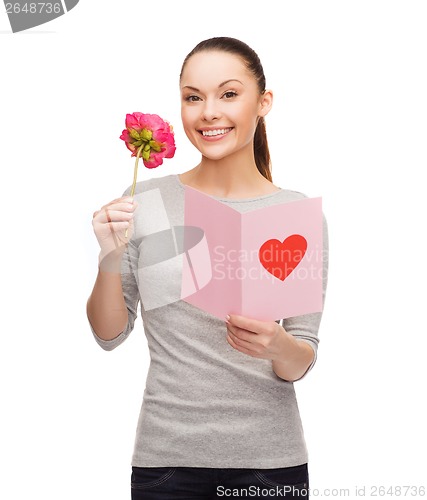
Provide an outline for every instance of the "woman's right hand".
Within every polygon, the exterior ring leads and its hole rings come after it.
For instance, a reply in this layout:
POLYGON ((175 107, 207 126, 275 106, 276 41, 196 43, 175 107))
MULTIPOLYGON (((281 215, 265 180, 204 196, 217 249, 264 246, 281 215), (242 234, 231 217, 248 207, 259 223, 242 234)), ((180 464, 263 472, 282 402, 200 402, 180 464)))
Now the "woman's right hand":
POLYGON ((125 196, 111 201, 93 213, 92 226, 101 249, 100 256, 100 261, 107 256, 122 256, 127 244, 132 236, 134 225, 133 218, 134 212, 138 204, 131 196, 125 196), (127 229, 127 237, 124 236, 127 229))

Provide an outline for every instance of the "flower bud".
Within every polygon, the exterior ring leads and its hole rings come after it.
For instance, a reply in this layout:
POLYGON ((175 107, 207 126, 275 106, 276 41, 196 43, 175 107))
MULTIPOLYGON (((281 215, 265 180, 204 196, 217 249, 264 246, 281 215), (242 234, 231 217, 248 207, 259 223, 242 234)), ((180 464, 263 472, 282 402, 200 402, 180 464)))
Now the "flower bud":
POLYGON ((151 141, 152 139, 152 131, 144 128, 141 132, 140 135, 141 138, 145 141, 151 141))
POLYGON ((161 145, 157 142, 153 140, 152 139, 149 143, 150 146, 154 151, 159 152, 161 151, 161 145))
POLYGON ((129 128, 129 133, 132 138, 136 140, 138 140, 140 139, 140 135, 136 130, 131 128, 130 130, 129 128))

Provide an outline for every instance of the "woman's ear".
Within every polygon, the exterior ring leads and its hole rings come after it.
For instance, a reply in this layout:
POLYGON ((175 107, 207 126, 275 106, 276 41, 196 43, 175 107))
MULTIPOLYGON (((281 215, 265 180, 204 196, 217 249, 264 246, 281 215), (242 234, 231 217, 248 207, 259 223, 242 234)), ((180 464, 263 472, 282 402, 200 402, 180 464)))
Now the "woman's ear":
POLYGON ((261 96, 260 99, 259 111, 258 116, 262 117, 266 116, 271 109, 272 108, 273 100, 273 94, 271 90, 265 90, 261 96))

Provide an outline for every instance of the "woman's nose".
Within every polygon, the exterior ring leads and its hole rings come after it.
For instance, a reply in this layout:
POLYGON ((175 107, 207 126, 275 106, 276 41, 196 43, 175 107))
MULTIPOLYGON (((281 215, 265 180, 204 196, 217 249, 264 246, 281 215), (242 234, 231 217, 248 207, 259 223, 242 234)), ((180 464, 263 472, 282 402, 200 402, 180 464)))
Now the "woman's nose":
POLYGON ((218 107, 213 100, 206 99, 204 103, 202 114, 202 119, 206 121, 212 121, 218 119, 220 116, 220 111, 218 107))

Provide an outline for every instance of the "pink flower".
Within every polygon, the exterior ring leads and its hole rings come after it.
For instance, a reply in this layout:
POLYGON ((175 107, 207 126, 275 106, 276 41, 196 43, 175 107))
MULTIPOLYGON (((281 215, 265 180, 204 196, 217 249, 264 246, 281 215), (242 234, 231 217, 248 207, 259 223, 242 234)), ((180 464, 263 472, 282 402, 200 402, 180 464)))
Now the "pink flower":
MULTIPOLYGON (((175 151, 175 142, 172 127, 169 123, 163 120, 157 115, 150 115, 136 112, 131 114, 126 114, 126 128, 120 137, 125 143, 127 148, 132 152, 132 156, 136 156, 132 187, 130 194, 132 197, 135 192, 136 181, 138 169, 138 163, 140 157, 147 168, 153 168, 157 167, 163 163, 163 158, 173 158, 175 151)), ((128 235, 127 228, 125 234, 126 239, 128 235)))
MULTIPOLYGON (((132 152, 131 156, 136 157, 134 172, 134 177, 132 186, 130 196, 133 197, 135 190, 137 175, 137 169, 140 156, 146 168, 153 168, 157 167, 163 163, 163 158, 172 158, 176 151, 172 126, 155 114, 145 114, 138 112, 126 115, 126 129, 122 131, 120 138, 124 141, 128 149, 132 152)), ((126 228, 125 237, 127 238, 128 232, 126 228)))
POLYGON ((120 137, 125 143, 127 147, 132 153, 132 157, 142 157, 144 165, 148 168, 153 168, 157 167, 163 163, 163 158, 173 158, 176 149, 173 130, 171 125, 155 114, 145 114, 138 112, 126 115, 126 128, 120 137))

